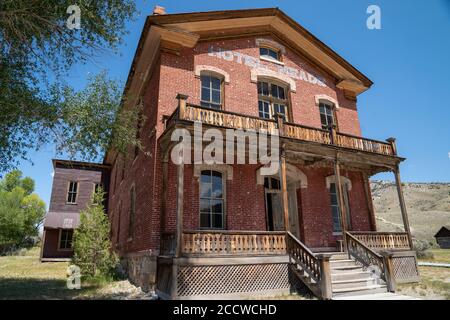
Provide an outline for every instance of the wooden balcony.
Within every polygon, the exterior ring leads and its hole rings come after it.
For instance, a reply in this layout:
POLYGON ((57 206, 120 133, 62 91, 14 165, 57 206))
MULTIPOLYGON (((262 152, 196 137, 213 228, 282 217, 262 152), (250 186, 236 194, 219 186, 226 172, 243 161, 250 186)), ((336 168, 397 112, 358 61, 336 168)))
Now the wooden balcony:
POLYGON ((210 109, 195 105, 188 104, 184 100, 166 122, 166 128, 171 127, 175 122, 180 121, 194 122, 198 121, 204 124, 223 128, 238 129, 273 135, 279 135, 280 137, 311 142, 355 150, 384 155, 392 156, 396 156, 395 146, 390 142, 384 142, 336 132, 333 130, 330 131, 287 122, 278 123, 274 120, 264 119, 252 116, 225 111, 210 109))
POLYGON ((183 231, 181 245, 181 255, 210 255, 222 256, 235 255, 239 256, 258 255, 278 255, 287 253, 286 248, 285 232, 253 231, 209 231, 183 231))

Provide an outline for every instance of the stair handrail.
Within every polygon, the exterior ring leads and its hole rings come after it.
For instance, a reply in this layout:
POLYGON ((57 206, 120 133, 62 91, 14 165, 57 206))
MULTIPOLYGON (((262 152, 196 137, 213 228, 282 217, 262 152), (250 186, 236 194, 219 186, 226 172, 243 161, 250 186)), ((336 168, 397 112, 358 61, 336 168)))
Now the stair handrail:
POLYGON ((360 263, 366 268, 372 266, 378 267, 380 272, 380 276, 383 280, 387 281, 386 273, 386 269, 383 256, 377 253, 355 237, 350 233, 346 231, 345 234, 347 242, 347 248, 349 256, 353 257, 356 261, 360 263))
POLYGON ((304 244, 298 239, 291 232, 287 231, 286 241, 287 249, 290 259, 294 260, 295 263, 299 264, 309 277, 315 281, 318 287, 319 292, 315 292, 323 299, 331 299, 332 295, 331 283, 330 256, 326 254, 322 254, 316 255, 304 244))
POLYGON ((313 280, 320 283, 321 275, 320 268, 320 264, 319 260, 313 252, 290 232, 288 230, 287 235, 287 248, 289 256, 304 269, 313 280))

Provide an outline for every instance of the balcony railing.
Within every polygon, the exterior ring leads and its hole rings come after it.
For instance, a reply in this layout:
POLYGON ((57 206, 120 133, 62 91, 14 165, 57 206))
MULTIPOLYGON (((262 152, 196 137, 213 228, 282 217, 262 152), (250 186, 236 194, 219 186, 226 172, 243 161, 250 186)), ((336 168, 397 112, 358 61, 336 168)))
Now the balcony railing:
POLYGON ((181 253, 185 255, 193 255, 197 254, 204 255, 259 255, 282 254, 286 254, 286 247, 285 232, 231 231, 211 231, 183 231, 182 236, 181 249, 181 253))
POLYGON ((191 121, 199 121, 205 124, 226 128, 247 130, 259 133, 274 134, 280 134, 282 137, 314 142, 327 145, 332 145, 341 147, 386 155, 396 155, 393 145, 389 143, 336 132, 286 122, 281 124, 283 129, 279 130, 279 124, 274 120, 266 119, 225 111, 211 109, 195 105, 185 103, 185 100, 166 121, 166 127, 171 126, 176 120, 191 121))
POLYGON ((410 245, 408 239, 407 233, 403 232, 363 232, 351 231, 351 235, 366 245, 366 246, 375 251, 390 250, 411 250, 410 245))

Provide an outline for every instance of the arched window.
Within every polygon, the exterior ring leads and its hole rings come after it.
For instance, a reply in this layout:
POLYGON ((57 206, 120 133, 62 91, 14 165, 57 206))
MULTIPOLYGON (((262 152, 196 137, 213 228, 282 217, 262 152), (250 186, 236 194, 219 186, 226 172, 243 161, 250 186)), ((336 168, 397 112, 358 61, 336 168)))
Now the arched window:
POLYGON ((210 170, 201 170, 200 185, 200 228, 209 229, 224 229, 224 196, 223 177, 221 172, 210 170))
POLYGON ((322 129, 328 129, 332 125, 336 125, 334 110, 334 106, 331 103, 323 101, 320 101, 319 105, 320 117, 321 121, 322 129))
POLYGON ((258 92, 258 105, 259 117, 269 119, 274 119, 276 114, 281 114, 286 121, 288 121, 288 106, 287 89, 286 87, 269 81, 263 80, 259 80, 257 84, 258 92))
POLYGON ((280 61, 280 51, 267 46, 261 46, 259 50, 260 52, 260 57, 272 60, 280 61))
POLYGON ((203 72, 200 77, 201 81, 201 106, 214 109, 218 109, 218 110, 222 109, 223 103, 223 79, 215 74, 208 72, 203 72))

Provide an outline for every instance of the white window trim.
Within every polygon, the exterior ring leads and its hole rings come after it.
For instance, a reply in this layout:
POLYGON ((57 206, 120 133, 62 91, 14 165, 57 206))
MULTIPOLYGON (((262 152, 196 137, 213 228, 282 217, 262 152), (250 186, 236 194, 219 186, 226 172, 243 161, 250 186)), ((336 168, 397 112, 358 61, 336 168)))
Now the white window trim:
MULTIPOLYGON (((327 189, 331 189, 330 188, 331 183, 336 183, 336 179, 335 175, 331 175, 327 177, 326 178, 326 185, 327 189)), ((348 191, 351 191, 352 187, 352 183, 350 179, 346 177, 341 175, 341 182, 342 182, 347 185, 348 191)))
POLYGON ((226 176, 226 180, 233 180, 233 168, 231 165, 223 164, 214 164, 210 165, 206 164, 194 164, 194 170, 193 175, 195 178, 199 178, 201 174, 201 171, 206 170, 210 170, 220 172, 225 176, 226 176))
POLYGON ((329 96, 324 94, 319 94, 321 95, 315 95, 315 103, 318 107, 321 102, 326 102, 324 103, 331 104, 337 111, 340 108, 338 103, 337 100, 329 96))
POLYGON ((249 72, 251 72, 250 76, 251 80, 251 82, 257 83, 259 79, 266 78, 266 79, 278 81, 288 87, 289 91, 294 92, 296 92, 296 85, 295 81, 291 78, 287 76, 278 73, 274 71, 262 68, 254 68, 249 72))
POLYGON ((218 75, 221 78, 223 78, 224 82, 228 84, 230 83, 230 75, 225 71, 219 68, 213 66, 205 65, 197 65, 195 68, 195 69, 194 73, 196 77, 200 77, 202 72, 210 72, 210 73, 218 75))
MULTIPOLYGON (((288 179, 287 183, 295 183, 295 185, 296 189, 301 188, 307 188, 308 186, 308 182, 306 174, 302 172, 299 168, 294 165, 287 163, 286 166, 286 176, 288 179)), ((279 178, 279 173, 276 174, 271 176, 266 176, 261 174, 261 171, 262 167, 260 167, 260 168, 256 170, 256 181, 257 185, 264 185, 264 178, 267 177, 272 177, 279 178)))
POLYGON ((269 39, 263 38, 259 38, 255 39, 256 46, 261 47, 271 47, 274 49, 278 49, 283 55, 286 54, 286 50, 284 46, 275 41, 269 39))

